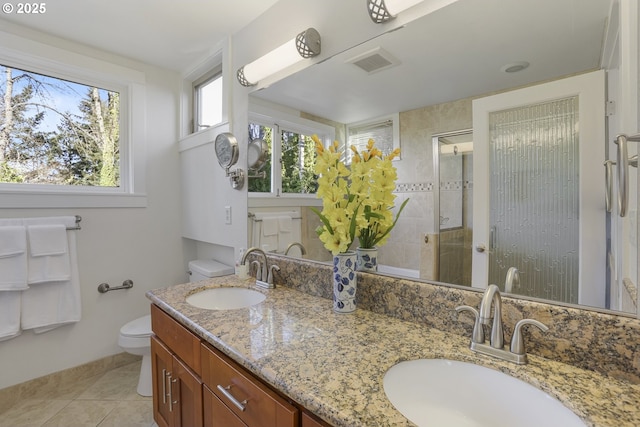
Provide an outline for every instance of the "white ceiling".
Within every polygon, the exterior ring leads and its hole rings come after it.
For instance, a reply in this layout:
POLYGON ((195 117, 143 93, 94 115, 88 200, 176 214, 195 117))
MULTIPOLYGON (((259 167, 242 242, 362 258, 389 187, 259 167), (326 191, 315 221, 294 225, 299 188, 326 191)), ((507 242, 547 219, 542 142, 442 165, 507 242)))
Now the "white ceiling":
POLYGON ((46 3, 46 13, 34 15, 12 13, 0 15, 0 29, 3 19, 49 34, 88 45, 110 52, 168 69, 179 71, 189 70, 203 59, 212 54, 217 43, 244 27, 273 5, 278 0, 55 0, 46 3))
MULTIPOLYGON (((255 94, 260 97, 313 114, 345 123, 506 89, 600 67, 603 41, 611 0, 458 0, 452 4, 410 23, 406 27, 355 47, 295 74, 255 94), (347 62, 354 56, 381 46, 400 61, 400 65, 369 75, 347 62), (506 74, 499 69, 511 61, 528 61, 532 65, 520 73, 506 74)), ((276 0, 56 0, 46 3, 46 13, 39 15, 0 14, 0 29, 4 19, 30 28, 164 68, 186 72, 212 54, 218 42, 249 24, 278 1, 276 0)), ((320 34, 327 41, 332 34, 320 34)), ((357 25, 349 27, 358 34, 357 25)))
POLYGON ((256 97, 342 123, 350 123, 422 107, 485 94, 600 68, 601 58, 611 0, 459 0, 450 5, 409 23, 405 27, 359 45, 254 93, 256 97), (369 74, 349 63, 354 57, 381 47, 400 62, 397 66, 369 74), (521 72, 508 74, 500 70, 505 64, 525 60, 531 65, 521 72))

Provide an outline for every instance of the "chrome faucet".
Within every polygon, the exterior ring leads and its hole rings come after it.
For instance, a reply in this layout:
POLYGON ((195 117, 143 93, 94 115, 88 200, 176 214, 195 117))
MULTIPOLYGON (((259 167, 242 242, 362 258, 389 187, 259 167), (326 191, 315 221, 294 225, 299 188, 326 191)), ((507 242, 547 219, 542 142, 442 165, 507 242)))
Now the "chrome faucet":
POLYGON ((257 261, 253 261, 259 263, 257 264, 256 279, 256 285, 260 287, 267 288, 274 288, 273 283, 269 284, 268 282, 269 270, 267 257, 265 253, 262 249, 255 247, 250 247, 244 254, 240 262, 241 265, 245 265, 247 257, 251 253, 255 252, 258 254, 262 255, 263 262, 257 261))
POLYGON ((505 283, 505 293, 513 293, 514 286, 519 287, 520 283, 520 277, 519 270, 514 267, 510 267, 507 272, 505 283))
POLYGON ((298 242, 294 242, 290 244, 289 244, 284 254, 287 255, 288 255, 289 250, 293 247, 296 246, 300 248, 301 255, 305 255, 306 254, 306 250, 304 246, 300 243, 298 242))
POLYGON ((533 319, 523 319, 517 322, 515 326, 511 343, 509 350, 505 349, 503 331, 503 325, 501 315, 502 304, 500 291, 496 285, 493 284, 488 286, 484 294, 478 310, 469 306, 462 306, 456 307, 456 312, 471 311, 475 316, 475 320, 470 347, 471 350, 476 352, 519 364, 527 364, 527 358, 524 342, 521 331, 522 327, 526 325, 533 325, 545 332, 549 329, 542 323, 533 319), (492 318, 491 311, 492 306, 494 307, 493 312, 493 320, 492 324, 489 344, 485 342, 483 325, 489 325, 492 318))
POLYGON ((491 329, 490 342, 490 346, 494 348, 501 349, 504 347, 504 341, 502 317, 501 313, 502 307, 501 295, 498 287, 494 283, 485 290, 479 309, 478 321, 484 325, 489 325, 491 318, 491 306, 494 306, 493 323, 491 329))
POLYGON ((256 270, 256 286, 264 288, 274 288, 275 286, 273 279, 273 271, 279 271, 280 269, 276 264, 269 266, 268 263, 268 259, 265 252, 261 249, 256 247, 250 247, 244 254, 240 262, 241 265, 245 265, 247 257, 250 253, 255 252, 262 255, 263 261, 257 260, 252 261, 252 265, 255 263, 257 267, 256 270))

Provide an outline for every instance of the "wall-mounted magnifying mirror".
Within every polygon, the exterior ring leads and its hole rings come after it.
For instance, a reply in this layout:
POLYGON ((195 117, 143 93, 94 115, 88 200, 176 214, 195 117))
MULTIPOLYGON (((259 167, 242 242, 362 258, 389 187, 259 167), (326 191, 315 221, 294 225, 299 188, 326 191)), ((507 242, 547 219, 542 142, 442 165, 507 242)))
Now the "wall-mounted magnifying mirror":
POLYGON ((241 168, 230 172, 230 167, 237 163, 239 155, 239 149, 237 140, 234 135, 228 132, 225 132, 218 135, 215 140, 215 150, 218 161, 221 167, 225 169, 226 176, 230 178, 231 185, 234 189, 238 189, 242 188, 244 181, 244 174, 241 168))
POLYGON ((249 177, 254 178, 265 178, 265 172, 260 172, 269 159, 269 148, 268 144, 265 140, 258 138, 251 140, 248 146, 248 154, 247 152, 248 163, 249 177))

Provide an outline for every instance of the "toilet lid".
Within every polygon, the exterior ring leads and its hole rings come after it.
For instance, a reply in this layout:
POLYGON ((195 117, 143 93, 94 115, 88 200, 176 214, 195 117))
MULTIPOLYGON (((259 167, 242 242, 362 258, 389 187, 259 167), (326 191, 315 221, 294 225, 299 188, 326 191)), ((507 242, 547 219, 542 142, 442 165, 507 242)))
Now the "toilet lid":
POLYGON ((152 334, 151 325, 151 315, 147 315, 131 321, 126 324, 121 328, 120 333, 125 336, 134 337, 140 337, 149 336, 152 334))

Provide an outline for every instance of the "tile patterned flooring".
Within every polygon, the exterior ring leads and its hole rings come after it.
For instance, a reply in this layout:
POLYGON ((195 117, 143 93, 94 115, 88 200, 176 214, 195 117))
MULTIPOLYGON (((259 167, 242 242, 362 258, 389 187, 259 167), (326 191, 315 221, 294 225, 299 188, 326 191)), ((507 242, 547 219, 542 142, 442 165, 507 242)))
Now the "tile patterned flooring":
POLYGON ((69 427, 153 427, 151 397, 144 397, 137 394, 136 389, 141 362, 137 361, 111 370, 101 375, 77 381, 72 387, 58 392, 26 399, 14 405, 0 416, 0 427, 48 427, 52 426, 69 427))

